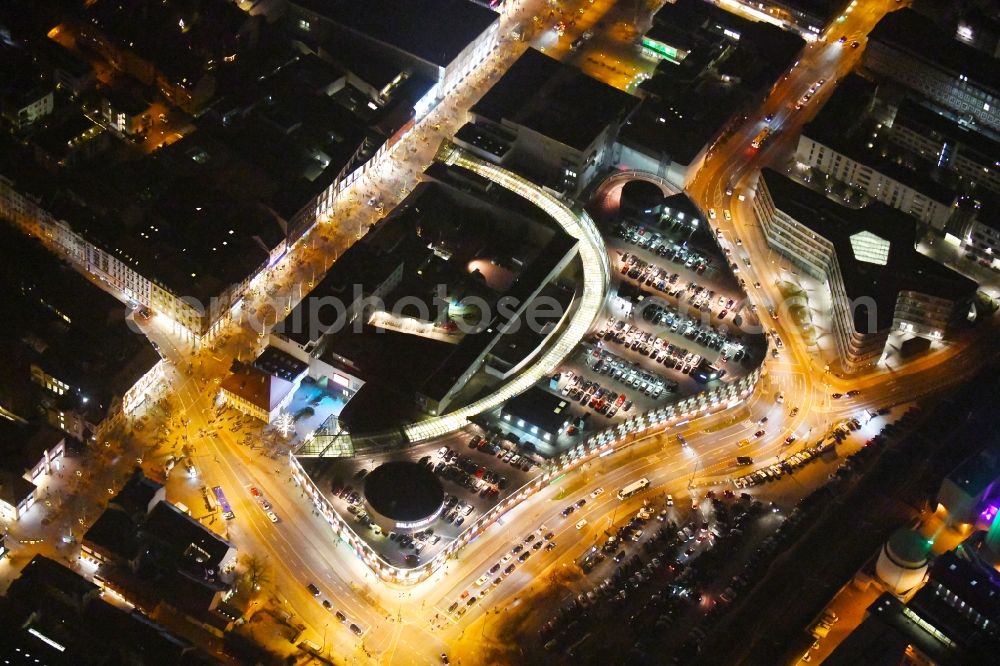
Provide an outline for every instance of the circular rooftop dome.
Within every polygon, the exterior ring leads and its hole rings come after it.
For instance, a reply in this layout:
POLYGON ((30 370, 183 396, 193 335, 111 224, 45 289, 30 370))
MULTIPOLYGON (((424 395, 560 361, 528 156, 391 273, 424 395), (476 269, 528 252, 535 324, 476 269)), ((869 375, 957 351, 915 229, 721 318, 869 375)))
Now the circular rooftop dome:
POLYGON ((900 528, 893 533, 888 542, 888 549, 893 560, 902 566, 906 566, 910 568, 917 568, 927 563, 930 546, 927 539, 917 532, 909 529, 900 528))
POLYGON ((620 203, 622 213, 626 215, 652 219, 659 216, 662 211, 665 197, 659 186, 651 182, 642 180, 633 180, 626 183, 622 189, 620 203))
POLYGON ((364 498, 370 514, 378 525, 399 531, 417 530, 432 522, 439 514, 443 505, 444 493, 441 483, 431 471, 419 464, 407 461, 386 462, 368 474, 364 482, 364 498))
POLYGON ((927 570, 929 543, 922 535, 912 530, 901 528, 894 532, 882 549, 876 563, 876 574, 895 594, 904 594, 915 587, 922 581, 927 570))

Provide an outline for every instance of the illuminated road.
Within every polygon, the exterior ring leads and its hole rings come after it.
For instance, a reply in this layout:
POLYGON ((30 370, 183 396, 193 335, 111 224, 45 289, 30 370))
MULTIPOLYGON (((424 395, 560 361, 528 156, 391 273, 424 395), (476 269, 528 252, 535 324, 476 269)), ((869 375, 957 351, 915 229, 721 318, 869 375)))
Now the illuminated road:
MULTIPOLYGON (((267 557, 274 578, 267 593, 307 628, 304 634, 340 663, 433 664, 446 651, 454 663, 473 664, 504 616, 483 612, 512 606, 525 587, 572 562, 597 539, 603 526, 635 509, 642 497, 620 504, 613 492, 635 478, 648 476, 657 492, 671 492, 681 502, 689 498, 688 484, 722 480, 734 473, 737 450, 752 455, 758 464, 769 464, 798 450, 782 444, 789 433, 813 442, 832 423, 870 408, 903 403, 964 380, 990 351, 987 336, 923 358, 892 374, 878 373, 847 382, 822 371, 794 326, 782 320, 772 322, 787 344, 777 359, 768 359, 760 389, 740 407, 693 421, 667 434, 653 436, 565 476, 502 518, 430 579, 405 590, 377 582, 351 550, 339 542, 290 481, 286 464, 247 450, 227 428, 221 427, 213 407, 216 381, 226 373, 231 358, 245 356, 264 341, 246 323, 247 313, 266 312, 265 294, 290 308, 343 250, 377 217, 374 210, 362 204, 373 190, 384 194, 387 208, 402 198, 434 155, 438 142, 462 125, 465 111, 526 45, 507 43, 468 84, 447 100, 339 203, 335 217, 322 223, 290 252, 284 261, 261 280, 252 304, 234 314, 234 324, 221 340, 199 351, 175 344, 172 330, 156 317, 145 327, 171 363, 167 376, 190 433, 203 429, 216 433, 197 441, 195 457, 201 479, 170 481, 170 499, 197 506, 199 485, 223 485, 238 517, 228 524, 228 534, 241 551, 267 557), (445 612, 474 581, 517 542, 543 524, 555 533, 556 549, 536 552, 483 601, 457 620, 445 612), (360 641, 304 588, 310 582, 365 632, 360 641), (563 507, 601 487, 607 492, 568 519, 558 515, 563 507), (248 494, 252 484, 272 502, 281 522, 272 524, 248 494), (753 433, 767 415, 766 436, 742 450, 735 443, 753 433), (832 401, 830 392, 862 387, 860 397, 832 401), (675 435, 683 434, 691 446, 681 449, 675 435), (581 531, 573 526, 582 516, 590 523, 581 531), (784 393, 784 405, 774 405, 776 391, 784 393)), ((759 111, 719 144, 689 189, 703 209, 732 207, 733 223, 718 221, 729 243, 738 235, 755 262, 751 273, 763 284, 759 291, 748 277, 750 301, 761 307, 780 298, 774 286, 780 266, 763 260, 769 253, 754 223, 749 195, 744 203, 725 195, 727 187, 747 193, 756 168, 781 163, 800 127, 862 52, 835 44, 841 33, 859 40, 894 2, 884 0, 864 5, 836 27, 831 44, 821 41, 807 48, 799 65, 778 83, 759 111), (750 152, 749 143, 767 113, 774 113, 775 139, 758 154, 750 152), (818 77, 829 81, 803 111, 793 111, 794 103, 818 77)), ((597 0, 557 44, 564 54, 577 33, 593 28, 593 49, 628 41, 618 21, 598 25, 616 3, 597 0)), ((528 197, 566 225, 581 224, 575 214, 495 167, 466 160, 458 162, 528 197)), ((579 338, 596 316, 606 276, 584 287, 579 338)), ((416 425, 410 434, 415 440, 434 436, 464 423, 465 412, 452 421, 416 425)), ((572 347, 569 334, 543 353, 535 367, 554 366, 572 347)), ((584 256, 585 273, 595 278, 606 270, 606 257, 584 256)), ((579 228, 580 237, 594 233, 588 228, 579 228)), ((148 431, 167 426, 152 422, 148 431)), ((581 243, 591 253, 595 243, 581 243)))

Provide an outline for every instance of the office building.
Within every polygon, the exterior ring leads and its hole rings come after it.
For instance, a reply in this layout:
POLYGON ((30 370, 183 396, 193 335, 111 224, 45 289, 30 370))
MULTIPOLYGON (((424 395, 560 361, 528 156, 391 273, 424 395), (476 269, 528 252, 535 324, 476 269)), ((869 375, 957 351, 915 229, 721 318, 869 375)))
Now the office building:
POLYGON ((958 120, 996 132, 1000 132, 1000 61, 955 38, 948 30, 913 10, 905 8, 885 15, 870 33, 862 61, 865 68, 874 74, 918 92, 953 114, 958 120))
POLYGON ((499 42, 499 15, 490 9, 465 0, 411 0, 402 3, 389 0, 369 0, 359 3, 348 0, 293 0, 288 3, 286 20, 291 37, 317 52, 355 52, 364 58, 390 64, 404 71, 404 77, 413 75, 428 79, 433 85, 415 106, 415 119, 419 122, 440 99, 476 69, 499 42))
POLYGON ((761 172, 753 209, 769 245, 811 276, 826 283, 831 293, 833 332, 842 371, 852 374, 872 368, 882 357, 890 330, 939 341, 947 337, 950 328, 967 315, 978 285, 915 251, 916 231, 913 220, 877 201, 858 209, 846 207, 774 170, 766 169, 761 172))
POLYGON ((896 108, 889 126, 888 140, 901 148, 916 154, 925 159, 928 165, 953 171, 959 175, 968 186, 1000 194, 1000 142, 990 136, 935 112, 923 105, 905 97, 896 108))
POLYGON ((460 135, 457 143, 474 153, 502 164, 543 185, 575 194, 582 190, 596 174, 609 165, 614 141, 620 128, 637 106, 638 99, 588 76, 575 67, 564 64, 530 47, 469 111, 475 127, 493 135, 504 148, 501 155, 494 155, 478 141, 464 141, 460 135))
POLYGON ((1000 646, 1000 578, 995 571, 965 556, 961 549, 940 555, 932 564, 925 584, 906 602, 888 592, 883 593, 868 609, 862 623, 841 642, 824 663, 836 666, 861 663, 890 663, 960 665, 991 662, 1000 646))

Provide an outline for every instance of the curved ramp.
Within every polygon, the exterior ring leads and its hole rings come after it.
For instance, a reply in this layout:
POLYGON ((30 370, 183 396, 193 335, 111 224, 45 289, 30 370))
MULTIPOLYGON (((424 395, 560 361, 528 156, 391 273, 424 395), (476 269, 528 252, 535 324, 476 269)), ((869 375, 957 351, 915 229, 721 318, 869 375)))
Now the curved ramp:
POLYGON ((499 407, 511 398, 523 392, 548 375, 568 356, 592 326, 604 304, 610 282, 610 268, 603 240, 594 222, 586 212, 575 213, 554 195, 526 179, 498 166, 475 157, 453 145, 444 145, 437 159, 466 169, 497 184, 526 199, 544 211, 568 234, 578 240, 584 278, 583 293, 569 323, 556 337, 545 341, 547 348, 531 366, 493 393, 453 412, 412 424, 403 429, 410 442, 424 441, 463 428, 472 417, 499 407))

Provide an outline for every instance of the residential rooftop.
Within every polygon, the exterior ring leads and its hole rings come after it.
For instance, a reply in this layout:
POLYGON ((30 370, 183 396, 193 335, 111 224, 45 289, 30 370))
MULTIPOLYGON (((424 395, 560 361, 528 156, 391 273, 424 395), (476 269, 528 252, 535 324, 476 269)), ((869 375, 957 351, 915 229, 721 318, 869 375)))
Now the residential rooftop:
POLYGON ((220 388, 234 395, 267 412, 275 409, 293 388, 293 384, 289 381, 262 370, 257 367, 234 362, 231 372, 221 381, 220 388))
POLYGON ((7 363, 0 379, 0 403, 26 418, 35 413, 40 400, 58 401, 63 408, 91 414, 95 424, 104 418, 115 397, 120 397, 161 359, 145 338, 131 329, 126 319, 128 311, 125 306, 83 277, 37 241, 4 222, 0 226, 0 245, 6 249, 6 260, 0 267, 0 284, 7 296, 0 305, 0 316, 5 322, 0 337, 7 363), (66 384, 61 392, 32 383, 33 367, 66 384))
POLYGON ((175 664, 182 666, 220 663, 185 639, 168 631, 138 611, 127 611, 103 600, 99 595, 100 588, 64 565, 37 554, 23 569, 0 600, 0 621, 4 626, 4 640, 0 642, 0 658, 9 663, 40 663, 55 666, 78 666, 84 664, 131 663, 138 664, 175 664))

